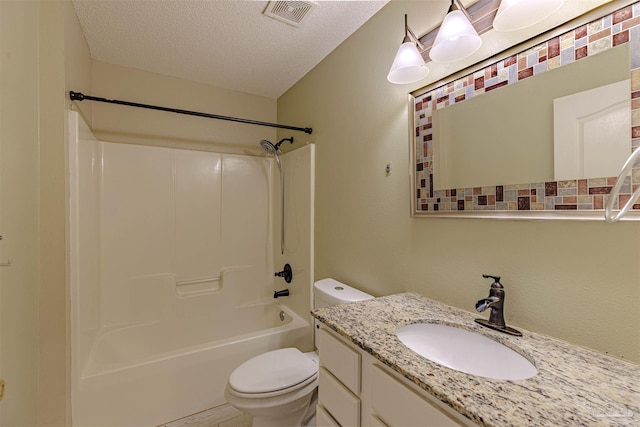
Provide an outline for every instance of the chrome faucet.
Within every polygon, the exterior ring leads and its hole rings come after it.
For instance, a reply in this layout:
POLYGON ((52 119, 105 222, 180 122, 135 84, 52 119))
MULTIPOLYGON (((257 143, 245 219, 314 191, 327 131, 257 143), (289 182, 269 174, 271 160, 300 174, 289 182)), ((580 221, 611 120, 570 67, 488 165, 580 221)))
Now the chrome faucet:
POLYGON ((491 286, 489 297, 477 301, 475 307, 478 312, 484 312, 487 308, 491 308, 491 312, 488 320, 482 319, 475 319, 476 322, 486 327, 515 336, 522 336, 521 332, 513 328, 506 326, 503 311, 505 295, 504 287, 500 282, 500 276, 483 275, 484 278, 490 278, 494 280, 491 286))

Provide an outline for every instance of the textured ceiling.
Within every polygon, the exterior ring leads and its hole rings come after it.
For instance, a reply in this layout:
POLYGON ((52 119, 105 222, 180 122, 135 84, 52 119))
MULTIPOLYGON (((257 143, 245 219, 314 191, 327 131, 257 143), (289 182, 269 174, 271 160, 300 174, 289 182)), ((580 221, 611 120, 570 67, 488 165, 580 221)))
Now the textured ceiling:
POLYGON ((263 15, 268 1, 212 0, 72 0, 90 49, 92 58, 104 62, 135 68, 271 98, 277 98, 292 86, 389 1, 333 1, 319 0, 296 27, 263 15))

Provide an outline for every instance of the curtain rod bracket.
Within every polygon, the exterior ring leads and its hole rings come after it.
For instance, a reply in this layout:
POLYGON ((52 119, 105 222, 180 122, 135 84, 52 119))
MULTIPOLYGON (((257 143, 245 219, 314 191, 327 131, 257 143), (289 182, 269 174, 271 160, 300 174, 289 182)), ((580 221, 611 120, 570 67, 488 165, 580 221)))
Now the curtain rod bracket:
POLYGON ((192 111, 151 105, 111 99, 97 97, 86 95, 80 92, 69 91, 69 96, 72 101, 79 101, 88 100, 142 108, 163 111, 208 118, 231 121, 249 124, 272 127, 284 129, 301 131, 307 134, 312 134, 312 128, 308 127, 298 127, 273 123, 265 122, 233 117, 212 114, 192 111))

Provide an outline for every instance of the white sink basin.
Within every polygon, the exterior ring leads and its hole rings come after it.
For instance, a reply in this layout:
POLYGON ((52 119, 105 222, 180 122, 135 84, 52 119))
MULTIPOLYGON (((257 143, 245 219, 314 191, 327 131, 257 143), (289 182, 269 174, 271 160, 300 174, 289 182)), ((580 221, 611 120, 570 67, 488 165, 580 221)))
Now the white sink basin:
POLYGON ((400 327, 397 331, 397 335, 400 341, 413 351, 430 360, 446 367, 466 373, 494 379, 519 380, 530 378, 538 373, 536 367, 522 355, 498 342, 477 333, 459 328, 441 324, 423 323, 415 323, 400 327))

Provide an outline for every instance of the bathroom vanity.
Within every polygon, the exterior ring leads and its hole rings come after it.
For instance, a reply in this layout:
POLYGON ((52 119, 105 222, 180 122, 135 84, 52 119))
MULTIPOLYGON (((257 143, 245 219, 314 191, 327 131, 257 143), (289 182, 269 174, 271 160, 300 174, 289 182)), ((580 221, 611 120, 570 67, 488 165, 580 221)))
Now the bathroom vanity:
POLYGON ((432 425, 440 427, 467 425, 476 425, 428 394, 423 393, 419 388, 372 356, 341 338, 327 328, 322 327, 319 332, 320 349, 323 355, 319 375, 319 396, 317 412, 317 426, 373 426, 377 427, 390 426, 416 426, 425 425, 425 420, 429 420, 432 425))
POLYGON ((320 376, 317 418, 319 426, 439 426, 479 425, 490 426, 532 425, 550 426, 589 425, 605 426, 636 425, 640 423, 640 366, 581 347, 523 330, 523 337, 514 337, 487 329, 475 323, 476 314, 452 307, 413 293, 403 293, 350 304, 313 310, 312 314, 321 322, 321 328, 317 331, 320 356, 320 376), (418 322, 439 323, 454 326, 484 335, 518 352, 535 364, 539 374, 525 380, 500 380, 472 375, 451 369, 422 357, 401 343, 396 334, 399 327, 418 322))

